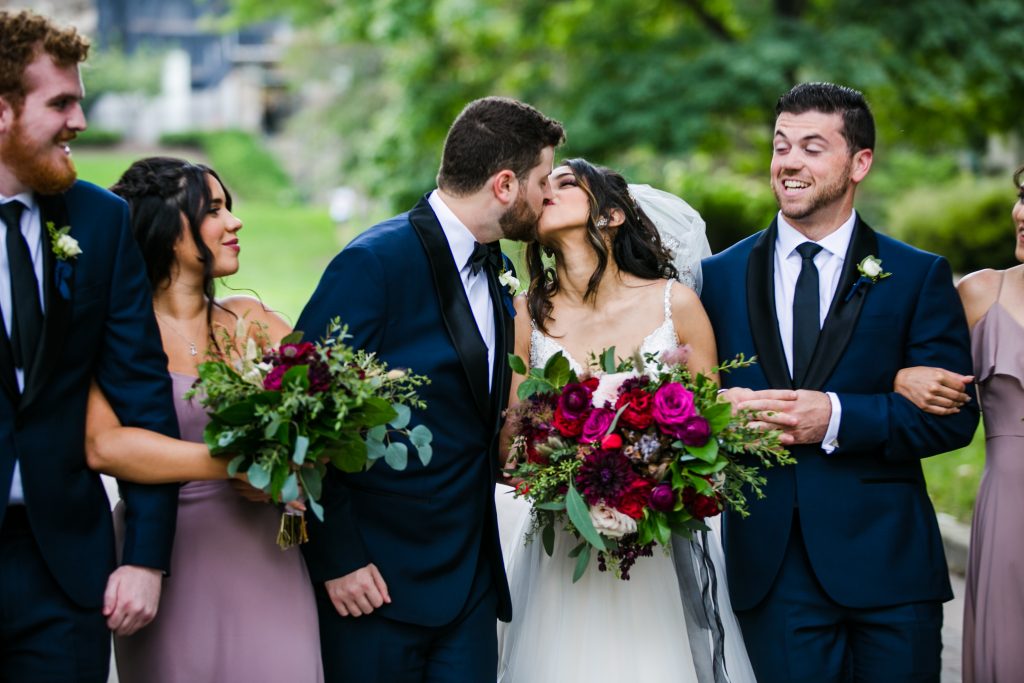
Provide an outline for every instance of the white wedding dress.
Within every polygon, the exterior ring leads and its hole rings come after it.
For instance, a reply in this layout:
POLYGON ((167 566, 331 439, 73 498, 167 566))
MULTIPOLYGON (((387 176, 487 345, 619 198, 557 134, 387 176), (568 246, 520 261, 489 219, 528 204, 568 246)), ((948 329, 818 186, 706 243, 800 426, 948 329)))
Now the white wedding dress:
MULTIPOLYGON (((567 555, 578 541, 568 533, 557 530, 553 556, 548 557, 539 538, 526 544, 525 535, 531 523, 530 503, 513 497, 511 487, 499 485, 496 500, 504 556, 513 603, 513 621, 508 624, 498 623, 499 668, 498 683, 621 683, 626 680, 647 683, 754 683, 754 678, 725 585, 725 569, 719 530, 720 516, 710 520, 707 553, 715 567, 719 611, 724 633, 724 661, 726 674, 699 676, 691 646, 674 556, 658 545, 652 557, 639 557, 626 582, 609 572, 599 572, 595 557, 579 582, 571 583, 575 560, 567 555)), ((665 317, 663 323, 643 340, 642 353, 658 353, 678 346, 670 310, 671 281, 665 290, 665 317)), ((553 339, 534 329, 531 338, 531 367, 539 367, 560 350, 577 373, 584 369, 553 339)), ((710 635, 706 642, 706 653, 713 651, 710 635)))

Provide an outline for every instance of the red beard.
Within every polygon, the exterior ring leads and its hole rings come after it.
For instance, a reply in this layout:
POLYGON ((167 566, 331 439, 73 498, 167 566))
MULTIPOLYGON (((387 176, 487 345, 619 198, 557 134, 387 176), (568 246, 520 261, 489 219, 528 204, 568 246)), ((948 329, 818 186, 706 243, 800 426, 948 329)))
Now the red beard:
MULTIPOLYGON (((0 157, 3 163, 18 180, 36 193, 47 195, 59 194, 70 188, 77 178, 77 171, 69 155, 54 161, 51 148, 43 151, 30 143, 21 125, 20 119, 16 119, 9 134, 0 146, 0 157)), ((72 134, 60 139, 68 142, 76 136, 72 134)), ((58 143, 51 141, 46 143, 47 147, 58 143)))

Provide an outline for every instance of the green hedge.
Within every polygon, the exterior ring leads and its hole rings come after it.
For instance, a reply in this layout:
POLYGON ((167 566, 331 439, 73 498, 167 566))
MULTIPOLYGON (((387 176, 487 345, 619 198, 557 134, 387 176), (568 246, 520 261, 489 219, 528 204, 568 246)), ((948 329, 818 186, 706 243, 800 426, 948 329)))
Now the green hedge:
POLYGON ((962 178, 947 183, 914 189, 890 203, 887 227, 892 235, 917 247, 947 257, 955 273, 964 274, 984 268, 1005 268, 1015 264, 1014 251, 1015 235, 1011 218, 1011 211, 1016 198, 1012 183, 1006 179, 984 179, 962 178))
POLYGON ((110 130, 92 128, 88 128, 87 130, 77 135, 72 145, 74 147, 78 146, 91 147, 112 147, 121 143, 123 139, 122 133, 110 130))
POLYGON ((209 160, 209 164, 222 178, 233 194, 249 199, 257 199, 289 203, 298 201, 298 194, 291 180, 276 159, 264 146, 258 137, 246 132, 237 130, 221 131, 191 131, 162 135, 159 142, 165 146, 190 148, 201 150, 209 160))

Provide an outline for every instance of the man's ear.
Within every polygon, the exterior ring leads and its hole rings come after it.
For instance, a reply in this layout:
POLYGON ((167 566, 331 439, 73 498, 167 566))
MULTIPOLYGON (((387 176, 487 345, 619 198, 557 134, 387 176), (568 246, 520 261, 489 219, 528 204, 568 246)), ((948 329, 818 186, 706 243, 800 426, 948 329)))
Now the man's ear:
POLYGON ((0 96, 0 133, 6 133, 11 127, 16 117, 15 110, 7 96, 0 96))
POLYGON ((503 204, 511 204, 515 200, 518 190, 519 183, 515 173, 508 169, 503 169, 494 174, 489 181, 489 185, 496 199, 503 204))
POLYGON ((864 180, 868 173, 871 167, 873 159, 873 150, 869 149, 860 149, 853 155, 851 167, 850 177, 853 182, 858 183, 864 180))

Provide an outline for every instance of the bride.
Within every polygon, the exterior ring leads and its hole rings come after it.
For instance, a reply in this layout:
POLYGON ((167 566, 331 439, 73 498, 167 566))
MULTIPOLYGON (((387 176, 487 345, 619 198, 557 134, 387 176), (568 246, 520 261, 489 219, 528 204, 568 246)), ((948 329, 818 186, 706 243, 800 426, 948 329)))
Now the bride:
MULTIPOLYGON (((503 548, 513 602, 513 622, 498 625, 499 683, 636 681, 700 683, 747 682, 755 680, 728 599, 717 517, 710 519, 714 530, 692 543, 676 536, 671 554, 660 549, 633 565, 628 582, 591 566, 576 584, 570 583, 575 560, 567 556, 576 541, 566 533, 558 533, 553 555, 548 558, 540 542, 525 542, 530 523, 529 503, 513 497, 511 487, 498 486, 497 503, 503 548)), ((547 202, 539 221, 537 241, 528 246, 527 261, 532 286, 526 298, 516 298, 516 353, 533 367, 542 366, 554 353, 563 352, 578 375, 589 371, 588 358, 613 345, 621 358, 639 348, 643 353, 659 353, 689 344, 689 369, 706 373, 717 363, 713 332, 697 294, 700 258, 710 254, 701 217, 682 200, 646 186, 628 186, 620 174, 575 158, 555 169, 550 177, 553 198, 547 202), (545 264, 542 254, 553 258, 553 267, 545 264)), ((515 403, 521 376, 514 377, 510 402, 515 403)))

